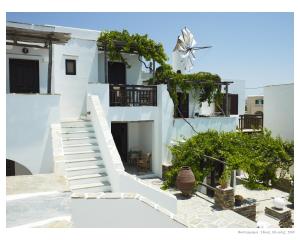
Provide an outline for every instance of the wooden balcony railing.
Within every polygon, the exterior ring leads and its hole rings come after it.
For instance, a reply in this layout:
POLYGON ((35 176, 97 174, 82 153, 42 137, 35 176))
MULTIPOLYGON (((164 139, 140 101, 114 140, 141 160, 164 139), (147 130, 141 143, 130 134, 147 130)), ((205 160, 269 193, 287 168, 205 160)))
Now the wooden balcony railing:
POLYGON ((157 106, 157 87, 155 86, 132 85, 121 85, 111 84, 110 87, 110 106, 157 106))
POLYGON ((241 130, 246 129, 262 129, 263 127, 263 115, 259 114, 260 115, 252 114, 246 114, 244 115, 240 115, 239 120, 239 127, 241 130))

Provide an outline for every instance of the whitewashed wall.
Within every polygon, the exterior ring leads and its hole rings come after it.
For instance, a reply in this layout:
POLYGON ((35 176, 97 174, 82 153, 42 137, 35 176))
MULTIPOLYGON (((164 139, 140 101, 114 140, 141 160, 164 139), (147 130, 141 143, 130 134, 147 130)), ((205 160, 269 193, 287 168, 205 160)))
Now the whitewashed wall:
POLYGON ((22 52, 22 47, 16 46, 6 46, 6 93, 10 93, 9 87, 10 89, 9 79, 10 75, 9 74, 9 59, 15 59, 34 60, 38 60, 39 62, 39 75, 40 93, 47 93, 48 70, 48 49, 31 48, 28 47, 29 51, 27 55, 22 52))
MULTIPOLYGON (((156 139, 155 146, 159 149, 158 158, 161 159, 160 166, 163 164, 169 165, 172 157, 167 147, 172 144, 174 140, 178 140, 182 138, 186 138, 190 137, 195 134, 196 134, 186 122, 182 119, 173 119, 173 113, 174 105, 171 99, 167 90, 167 86, 163 85, 159 85, 158 90, 158 99, 157 99, 160 112, 159 113, 159 121, 158 128, 160 133, 158 138, 156 139)), ((212 129, 219 131, 234 131, 236 127, 236 121, 235 117, 207 117, 203 118, 188 118, 187 120, 190 122, 197 132, 203 132, 212 129)), ((159 174, 161 174, 161 166, 159 170, 160 170, 159 174)))
POLYGON ((6 94, 6 158, 17 162, 24 166, 34 174, 41 173, 48 173, 53 172, 53 163, 51 149, 50 126, 53 123, 59 123, 59 106, 60 96, 58 95, 18 94, 6 94))
MULTIPOLYGON (((187 123, 180 119, 174 119, 173 114, 174 104, 168 93, 166 85, 157 85, 157 107, 109 107, 109 93, 107 84, 89 84, 88 89, 89 93, 97 95, 99 98, 109 126, 112 121, 121 121, 125 122, 136 121, 152 121, 153 126, 152 139, 152 171, 160 177, 162 173, 162 164, 169 163, 171 158, 168 146, 172 144, 172 141, 180 139, 183 137, 189 137, 195 134, 187 123)), ((236 124, 234 117, 210 117, 206 118, 188 118, 197 131, 201 132, 206 131, 209 129, 214 129, 218 131, 231 131, 235 130, 236 124)))
POLYGON ((176 212, 177 206, 176 198, 172 195, 159 189, 155 189, 152 187, 147 185, 140 180, 124 172, 124 167, 117 149, 114 142, 106 116, 99 99, 96 95, 89 95, 87 103, 88 103, 88 109, 91 114, 91 120, 93 124, 95 132, 99 145, 100 150, 103 158, 111 185, 114 192, 131 192, 138 193, 142 195, 159 204, 165 208, 173 212, 176 212))
POLYGON ((61 102, 60 111, 61 119, 65 120, 68 119, 75 119, 80 117, 80 115, 86 113, 86 98, 88 82, 98 82, 98 52, 95 39, 96 40, 99 34, 99 31, 93 31, 69 28, 55 26, 55 30, 64 32, 71 33, 71 39, 66 45, 54 45, 53 50, 53 92, 61 94, 61 102), (65 70, 65 59, 72 59, 76 60, 76 75, 66 75, 65 70))
POLYGON ((273 136, 280 136, 285 139, 290 140, 294 140, 294 85, 292 82, 291 84, 273 85, 264 87, 264 127, 272 131, 273 136))
POLYGON ((168 228, 181 228, 186 226, 167 215, 167 214, 140 200, 135 198, 120 198, 112 196, 111 198, 88 199, 76 198, 71 198, 71 207, 72 219, 75 227, 96 228, 168 228))
POLYGON ((153 121, 149 122, 129 122, 128 125, 128 151, 133 150, 140 150, 144 153, 151 153, 152 155, 152 141, 153 135, 152 137, 153 129, 153 121))

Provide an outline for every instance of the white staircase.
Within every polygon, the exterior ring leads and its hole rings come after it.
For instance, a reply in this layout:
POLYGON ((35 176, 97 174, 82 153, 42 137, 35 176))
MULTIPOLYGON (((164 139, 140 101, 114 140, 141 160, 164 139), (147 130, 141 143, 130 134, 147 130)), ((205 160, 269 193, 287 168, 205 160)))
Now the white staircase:
POLYGON ((76 120, 72 121, 62 122, 61 124, 64 154, 66 176, 68 180, 72 192, 89 193, 110 192, 111 188, 102 158, 91 121, 85 120, 76 120))

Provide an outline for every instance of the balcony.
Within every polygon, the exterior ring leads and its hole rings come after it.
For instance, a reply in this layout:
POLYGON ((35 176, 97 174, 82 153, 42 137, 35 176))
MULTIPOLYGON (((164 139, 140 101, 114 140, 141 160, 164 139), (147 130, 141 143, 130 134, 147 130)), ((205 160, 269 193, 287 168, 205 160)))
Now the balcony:
POLYGON ((157 87, 155 86, 133 85, 128 85, 110 84, 109 99, 110 97, 110 106, 157 106, 157 87))
POLYGON ((240 115, 239 120, 239 129, 243 130, 248 129, 260 129, 260 131, 263 127, 263 115, 261 114, 243 114, 245 115, 240 115))

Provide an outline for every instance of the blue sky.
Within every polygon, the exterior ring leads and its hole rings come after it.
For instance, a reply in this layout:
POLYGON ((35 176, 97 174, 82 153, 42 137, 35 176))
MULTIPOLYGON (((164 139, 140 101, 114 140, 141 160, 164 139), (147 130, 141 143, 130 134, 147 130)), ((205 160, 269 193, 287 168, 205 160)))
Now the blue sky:
POLYGON ((126 29, 132 33, 138 33, 147 34, 153 39, 162 43, 171 62, 171 52, 175 45, 177 36, 180 34, 180 29, 186 26, 193 32, 198 45, 212 45, 214 48, 198 51, 194 67, 192 72, 201 71, 206 71, 219 74, 222 79, 231 80, 245 80, 247 90, 245 94, 258 94, 262 93, 262 88, 257 88, 266 85, 294 82, 294 18, 292 13, 7 13, 7 20, 39 24, 46 24, 67 26, 100 30, 119 30, 126 29))

